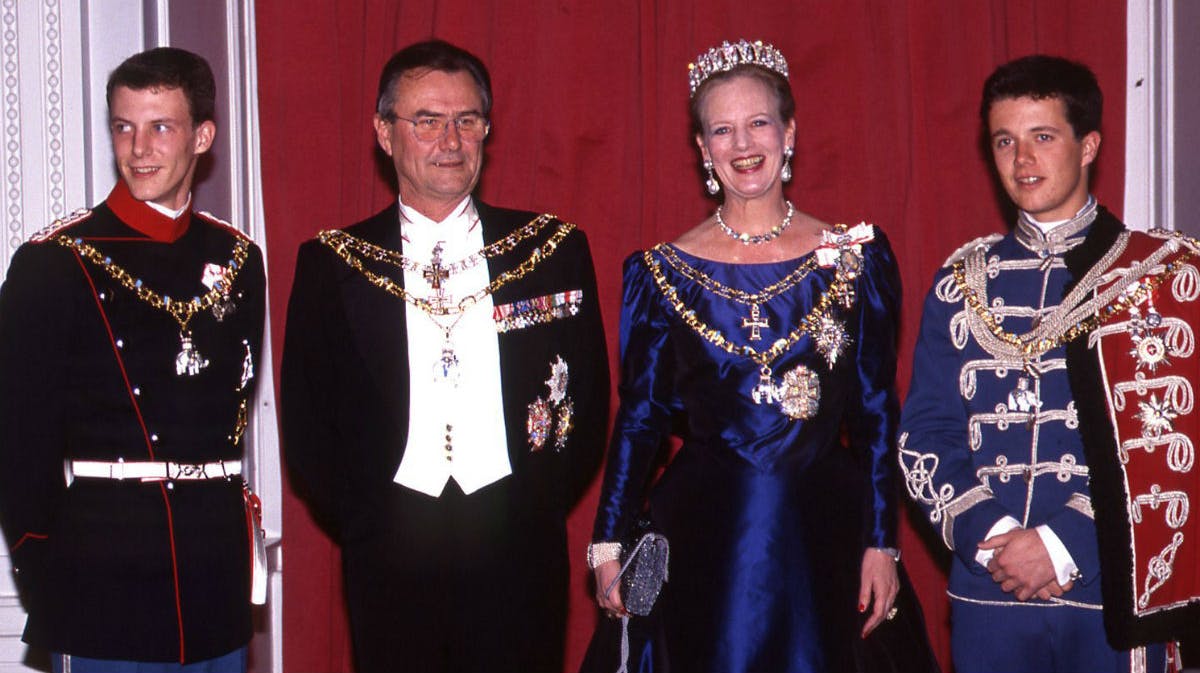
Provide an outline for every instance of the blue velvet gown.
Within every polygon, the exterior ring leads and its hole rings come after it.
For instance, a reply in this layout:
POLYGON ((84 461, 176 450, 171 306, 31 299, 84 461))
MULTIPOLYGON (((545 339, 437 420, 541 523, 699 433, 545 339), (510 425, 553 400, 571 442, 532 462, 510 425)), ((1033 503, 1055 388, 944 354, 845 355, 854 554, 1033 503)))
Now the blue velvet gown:
MULTIPOLYGON (((759 364, 714 346, 687 326, 661 292, 640 252, 626 259, 620 332, 621 368, 620 400, 594 532, 595 541, 620 541, 630 533, 647 505, 652 526, 665 534, 671 544, 669 578, 652 617, 658 637, 634 643, 629 670, 649 670, 667 664, 672 671, 785 671, 801 673, 853 670, 852 651, 862 623, 856 610, 862 553, 866 547, 895 547, 894 435, 898 408, 893 386, 900 283, 895 261, 883 233, 875 228, 875 240, 862 245, 863 267, 853 285, 857 296, 851 309, 835 309, 852 341, 832 367, 806 335, 771 364, 775 378, 801 364, 818 374, 820 393, 817 413, 806 420, 791 419, 777 404, 755 404, 750 393, 760 380, 759 364), (682 445, 656 481, 652 478, 669 434, 682 437, 682 445)), ((761 306, 771 325, 752 343, 742 325, 749 307, 715 295, 668 265, 659 251, 650 251, 685 306, 735 344, 764 350, 794 329, 834 281, 834 268, 817 267, 795 286, 761 306)), ((791 273, 804 258, 776 263, 730 264, 695 257, 675 248, 680 259, 725 285, 753 293, 791 273)))

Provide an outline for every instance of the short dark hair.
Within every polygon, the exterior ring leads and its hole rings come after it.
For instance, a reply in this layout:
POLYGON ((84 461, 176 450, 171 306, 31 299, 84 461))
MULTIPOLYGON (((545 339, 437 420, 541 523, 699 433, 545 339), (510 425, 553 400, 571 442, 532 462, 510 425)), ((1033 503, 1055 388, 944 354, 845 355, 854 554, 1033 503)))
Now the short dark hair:
POLYGON ((789 82, 784 76, 768 68, 759 65, 743 63, 727 71, 717 73, 709 77, 699 86, 689 102, 689 111, 693 134, 702 134, 703 127, 700 111, 701 105, 709 90, 715 83, 725 81, 741 76, 755 79, 766 85, 775 95, 778 105, 778 111, 781 120, 785 123, 794 117, 796 106, 789 82))
POLYGON ((984 83, 980 113, 984 128, 988 126, 988 118, 992 105, 999 100, 1027 97, 1037 100, 1046 99, 1059 99, 1065 104, 1068 120, 1077 139, 1100 128, 1103 104, 1103 96, 1096 77, 1087 66, 1061 57, 1042 55, 1030 55, 1012 61, 997 68, 984 83))
POLYGON ((394 119, 395 92, 396 84, 402 76, 411 71, 421 69, 450 73, 467 72, 474 80, 479 90, 482 106, 482 113, 485 117, 489 115, 492 103, 492 96, 490 76, 486 67, 480 59, 466 50, 444 41, 435 39, 410 45, 395 53, 386 63, 380 76, 376 110, 381 118, 389 120, 394 119))
POLYGON ((207 61, 199 55, 177 47, 158 47, 133 55, 120 64, 109 76, 106 91, 107 104, 111 110, 114 89, 122 86, 137 91, 159 87, 183 90, 194 126, 214 119, 216 88, 212 71, 207 61))

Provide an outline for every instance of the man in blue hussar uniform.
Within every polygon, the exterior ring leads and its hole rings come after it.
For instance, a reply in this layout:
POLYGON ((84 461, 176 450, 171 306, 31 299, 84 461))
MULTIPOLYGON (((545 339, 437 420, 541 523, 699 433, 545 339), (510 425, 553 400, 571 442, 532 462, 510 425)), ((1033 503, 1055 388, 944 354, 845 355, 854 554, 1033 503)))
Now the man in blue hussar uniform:
POLYGON ((110 130, 119 181, 103 203, 49 226, 16 251, 0 294, 0 516, 27 618, 24 641, 52 653, 54 671, 235 672, 246 670, 246 646, 252 634, 251 603, 258 559, 257 502, 242 480, 243 435, 255 388, 255 369, 263 332, 265 278, 261 252, 247 237, 215 217, 192 210, 191 189, 198 161, 214 140, 215 79, 205 59, 182 49, 162 47, 131 56, 110 74, 107 90, 110 130))
MULTIPOLYGON (((1146 269, 1120 257, 1131 241, 1150 241, 1153 237, 1127 232, 1123 224, 1089 195, 1089 173, 1099 149, 1102 95, 1095 77, 1085 66, 1056 57, 1028 56, 999 67, 984 84, 981 115, 1000 182, 1021 213, 1013 231, 968 242, 938 272, 926 300, 914 357, 912 386, 901 417, 900 459, 909 495, 923 507, 940 538, 954 553, 948 592, 952 600, 952 646, 955 669, 960 672, 1164 671, 1167 649, 1150 638, 1105 637, 1110 589, 1101 580, 1102 556, 1088 467, 1101 457, 1085 426, 1099 429, 1106 420, 1102 402, 1082 408, 1073 387, 1099 369, 1099 359, 1089 348, 1089 335, 1106 330, 1134 334, 1134 318, 1147 316, 1146 294, 1127 294, 1121 288, 1143 281, 1146 269)), ((1124 517, 1123 502, 1103 508, 1116 519, 1124 517)))

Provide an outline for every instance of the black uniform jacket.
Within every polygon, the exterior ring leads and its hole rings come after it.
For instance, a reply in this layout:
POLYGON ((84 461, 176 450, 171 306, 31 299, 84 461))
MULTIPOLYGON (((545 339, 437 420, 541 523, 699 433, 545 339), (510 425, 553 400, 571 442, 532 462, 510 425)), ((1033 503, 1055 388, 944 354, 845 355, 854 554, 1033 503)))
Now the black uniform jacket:
POLYGON ((249 599, 250 536, 241 480, 152 482, 77 477, 68 489, 63 469, 65 460, 206 462, 242 458, 238 409, 253 398, 254 378, 243 383, 245 365, 257 366, 264 314, 264 271, 260 251, 252 244, 229 296, 237 308, 220 323, 206 310, 189 320, 194 346, 209 364, 195 376, 177 376, 174 362, 181 349, 180 325, 164 310, 155 308, 115 280, 101 263, 90 262, 55 239, 59 233, 89 245, 158 294, 187 299, 207 293, 201 279, 208 264, 229 268, 234 242, 245 237, 217 219, 189 211, 175 222, 135 200, 121 181, 104 203, 19 247, 0 293, 0 518, 12 555, 18 587, 29 616, 23 639, 48 650, 95 658, 188 662, 214 657, 246 644, 251 634, 249 599))
MULTIPOLYGON (((392 483, 405 446, 409 421, 409 385, 405 301, 371 283, 322 242, 313 239, 300 247, 288 314, 281 383, 285 455, 293 483, 328 530, 346 548, 384 529, 391 489, 404 488, 392 483)), ((497 289, 492 297, 496 307, 574 290, 583 291, 577 314, 502 332, 499 342, 503 402, 512 484, 530 518, 513 524, 564 541, 557 547, 565 555, 565 515, 593 476, 602 455, 608 413, 609 391, 607 357, 592 264, 585 235, 576 228, 528 274, 497 289), (529 436, 530 404, 547 397, 551 366, 559 356, 569 366, 567 395, 574 401, 573 427, 563 448, 555 450, 553 437, 536 451, 529 436)), ((355 237, 390 250, 402 250, 397 203, 374 216, 344 229, 355 237)), ((486 245, 501 239, 533 219, 534 213, 493 208, 476 201, 486 245)), ((511 251, 487 260, 492 279, 524 262, 556 229, 555 221, 511 251)), ((369 268, 403 285, 401 268, 370 262, 369 268)), ((565 576, 545 581, 565 591, 565 576)))

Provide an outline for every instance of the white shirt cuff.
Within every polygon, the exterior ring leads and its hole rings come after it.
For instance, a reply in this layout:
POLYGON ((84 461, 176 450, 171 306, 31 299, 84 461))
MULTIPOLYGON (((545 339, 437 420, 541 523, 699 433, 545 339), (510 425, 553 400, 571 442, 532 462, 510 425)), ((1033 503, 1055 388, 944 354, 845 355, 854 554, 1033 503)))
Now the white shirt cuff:
MULTIPOLYGON (((989 530, 985 536, 985 540, 1021 527, 1020 522, 1010 515, 1006 515, 996 522, 989 530)), ((994 554, 994 550, 988 549, 986 550, 977 550, 975 557, 976 562, 986 568, 994 554)))
POLYGON ((1049 555, 1055 570, 1057 582, 1064 587, 1068 582, 1077 577, 1079 570, 1069 552, 1058 536, 1047 525, 1043 524, 1035 528, 1041 539, 1049 555))

